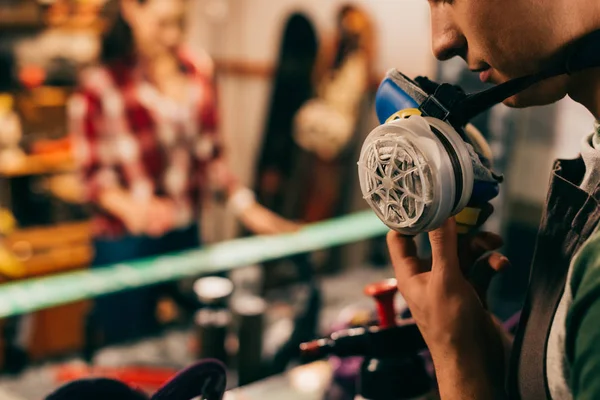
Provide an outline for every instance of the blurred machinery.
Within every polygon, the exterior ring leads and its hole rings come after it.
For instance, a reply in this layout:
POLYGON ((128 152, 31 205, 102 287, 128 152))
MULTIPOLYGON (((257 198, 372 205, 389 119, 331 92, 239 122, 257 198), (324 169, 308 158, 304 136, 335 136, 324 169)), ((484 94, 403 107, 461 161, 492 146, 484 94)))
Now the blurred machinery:
POLYGON ((357 394, 356 399, 381 400, 427 399, 432 391, 433 385, 424 360, 420 354, 426 347, 419 330, 412 320, 397 320, 397 314, 394 305, 394 298, 397 291, 397 282, 393 279, 369 285, 365 288, 365 293, 375 299, 377 305, 378 323, 337 331, 325 338, 302 344, 301 349, 306 360, 317 359, 329 356, 362 358, 357 385, 350 398, 357 394))

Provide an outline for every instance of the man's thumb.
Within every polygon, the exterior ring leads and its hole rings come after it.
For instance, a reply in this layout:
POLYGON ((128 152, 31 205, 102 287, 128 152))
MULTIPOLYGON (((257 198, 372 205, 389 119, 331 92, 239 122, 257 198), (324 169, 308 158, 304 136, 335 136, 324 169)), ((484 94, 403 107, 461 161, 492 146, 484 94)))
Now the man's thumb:
POLYGON ((431 246, 432 256, 432 273, 443 272, 450 272, 448 273, 460 272, 458 254, 457 235, 456 224, 453 218, 446 221, 441 227, 429 233, 429 238, 431 246))

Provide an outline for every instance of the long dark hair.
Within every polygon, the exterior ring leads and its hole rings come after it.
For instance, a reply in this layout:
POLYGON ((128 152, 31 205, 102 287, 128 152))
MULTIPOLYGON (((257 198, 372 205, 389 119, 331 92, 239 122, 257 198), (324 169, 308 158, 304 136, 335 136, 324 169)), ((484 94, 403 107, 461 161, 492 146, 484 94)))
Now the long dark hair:
POLYGON ((354 5, 345 5, 338 10, 337 24, 337 28, 340 33, 338 40, 338 46, 333 63, 333 68, 336 69, 341 66, 348 55, 358 50, 363 50, 367 55, 370 64, 373 58, 374 36, 374 32, 372 20, 366 12, 361 8, 354 5), (357 13, 361 15, 363 26, 363 30, 359 32, 348 32, 343 27, 343 22, 346 16, 351 13, 357 13))
MULTIPOLYGON (((120 11, 120 6, 113 24, 103 37, 101 46, 100 57, 100 61, 103 63, 110 63, 130 57, 134 51, 134 39, 132 30, 120 11)), ((148 0, 135 0, 140 4, 145 4, 148 0)))

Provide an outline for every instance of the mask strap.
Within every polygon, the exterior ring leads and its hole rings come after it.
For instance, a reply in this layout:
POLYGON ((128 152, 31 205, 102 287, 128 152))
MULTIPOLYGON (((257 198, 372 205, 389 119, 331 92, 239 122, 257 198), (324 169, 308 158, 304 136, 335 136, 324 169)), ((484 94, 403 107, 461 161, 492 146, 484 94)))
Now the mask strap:
POLYGON ((453 124, 464 125, 472 118, 508 98, 543 80, 565 74, 571 74, 583 70, 596 67, 600 67, 600 29, 584 37, 570 47, 565 64, 547 70, 540 73, 511 80, 487 90, 469 95, 452 109, 452 114, 454 118, 453 124))
POLYGON ((462 102, 458 103, 452 111, 453 123, 460 126, 464 125, 474 117, 484 112, 508 98, 521 92, 531 86, 545 79, 565 73, 563 67, 562 71, 551 71, 551 73, 545 73, 527 76, 511 80, 484 91, 468 95, 462 102))

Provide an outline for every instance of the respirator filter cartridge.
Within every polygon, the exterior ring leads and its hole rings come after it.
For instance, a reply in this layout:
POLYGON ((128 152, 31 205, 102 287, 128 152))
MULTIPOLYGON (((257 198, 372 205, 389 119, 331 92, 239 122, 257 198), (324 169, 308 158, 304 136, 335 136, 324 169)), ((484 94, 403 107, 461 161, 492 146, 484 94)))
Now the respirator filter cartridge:
POLYGON ((408 118, 396 120, 379 126, 370 133, 364 142, 358 164, 360 186, 364 198, 377 215, 390 228, 405 235, 412 235, 433 230, 442 225, 445 220, 463 210, 467 205, 473 191, 474 179, 472 151, 452 126, 438 119, 413 115, 408 118))

